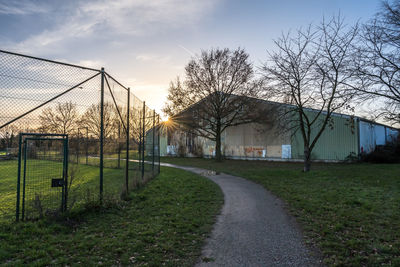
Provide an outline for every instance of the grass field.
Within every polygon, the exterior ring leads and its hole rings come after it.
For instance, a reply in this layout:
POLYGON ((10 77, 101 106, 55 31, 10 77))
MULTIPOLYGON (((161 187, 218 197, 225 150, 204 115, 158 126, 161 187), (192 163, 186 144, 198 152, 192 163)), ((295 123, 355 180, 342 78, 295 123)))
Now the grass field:
MULTIPOLYGON (((52 178, 62 177, 62 162, 39 160, 29 160, 27 163, 27 181, 26 190, 27 208, 29 205, 29 200, 31 200, 36 196, 33 194, 40 194, 43 207, 57 205, 62 202, 59 196, 59 188, 52 188, 50 183, 52 178)), ((75 207, 98 198, 99 190, 99 167, 93 166, 70 164, 69 172, 74 176, 69 192, 69 206, 75 205, 75 207)), ((15 219, 16 194, 17 182, 17 160, 5 160, 0 162, 0 201, 1 205, 0 212, 0 222, 5 221, 11 221, 15 219)), ((118 169, 104 168, 104 193, 119 196, 124 184, 124 169, 118 169)))
MULTIPOLYGON (((126 151, 122 151, 120 155, 120 159, 118 164, 118 154, 113 153, 107 154, 104 155, 104 167, 109 168, 119 168, 117 167, 124 168, 125 166, 126 151)), ((72 162, 76 163, 78 162, 81 164, 86 164, 86 162, 90 165, 95 166, 99 166, 100 160, 99 156, 97 155, 89 155, 86 159, 86 155, 80 155, 78 158, 77 156, 72 154, 69 158, 71 163, 72 162)), ((130 153, 129 160, 139 160, 138 152, 136 151, 131 151, 130 153)), ((134 162, 130 162, 130 169, 140 168, 138 166, 139 163, 134 162)), ((152 156, 145 156, 145 161, 152 161, 152 156)), ((156 159, 156 164, 158 161, 158 159, 156 159)))
MULTIPOLYGON (((0 265, 9 266, 22 266, 28 264, 34 266, 62 265, 111 266, 141 265, 160 266, 191 266, 199 257, 204 240, 211 230, 216 215, 219 211, 223 201, 223 196, 218 186, 208 180, 194 174, 180 170, 163 167, 159 176, 140 189, 134 190, 130 195, 130 201, 105 201, 105 207, 92 206, 81 212, 67 214, 56 221, 48 219, 43 219, 36 222, 27 222, 9 225, 0 225, 0 265)), ((106 176, 117 176, 117 173, 109 172, 106 176)))
POLYGON ((372 266, 385 265, 400 266, 400 164, 331 164, 313 163, 311 173, 302 173, 302 163, 288 163, 253 161, 239 161, 227 160, 221 163, 205 159, 161 158, 162 161, 180 165, 193 166, 214 170, 244 177, 262 185, 285 201, 291 214, 295 216, 303 229, 307 242, 318 247, 324 255, 326 265, 357 266, 372 266))
MULTIPOLYGON (((41 160, 29 159, 27 163, 26 197, 27 203, 25 206, 27 212, 34 216, 38 215, 37 209, 38 198, 40 201, 40 211, 42 207, 48 210, 57 210, 61 204, 61 192, 60 188, 51 188, 51 182, 52 178, 58 178, 62 177, 62 163, 57 161, 41 160)), ((69 182, 73 181, 68 190, 68 206, 76 208, 87 202, 99 199, 99 158, 89 158, 89 165, 85 165, 82 156, 79 164, 73 163, 69 163, 69 182)), ((15 220, 17 181, 17 160, 0 160, 0 222, 7 222, 15 220)), ((120 169, 116 169, 117 165, 116 159, 112 158, 108 158, 104 160, 104 184, 103 186, 104 194, 119 197, 124 190, 125 182, 125 161, 121 161, 120 169)), ((133 188, 142 181, 138 163, 134 162, 129 162, 129 182, 130 188, 133 188)), ((146 179, 157 172, 157 167, 153 170, 151 165, 145 163, 145 175, 146 179)))

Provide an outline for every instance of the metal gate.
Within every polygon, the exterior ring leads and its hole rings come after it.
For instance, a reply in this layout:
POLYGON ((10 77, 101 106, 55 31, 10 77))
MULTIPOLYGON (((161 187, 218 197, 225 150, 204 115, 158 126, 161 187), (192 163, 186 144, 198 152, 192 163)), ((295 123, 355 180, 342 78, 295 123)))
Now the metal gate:
POLYGON ((21 133, 19 137, 18 172, 16 214, 16 220, 30 220, 40 218, 46 215, 59 213, 65 211, 67 206, 68 174, 68 135, 64 134, 51 134, 21 133))

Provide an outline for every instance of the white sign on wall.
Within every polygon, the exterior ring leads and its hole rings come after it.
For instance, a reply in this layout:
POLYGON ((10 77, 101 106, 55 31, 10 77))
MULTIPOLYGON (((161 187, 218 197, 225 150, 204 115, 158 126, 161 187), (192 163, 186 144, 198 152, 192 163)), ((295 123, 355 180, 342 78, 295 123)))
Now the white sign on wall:
POLYGON ((286 159, 290 159, 291 157, 291 145, 282 145, 282 158, 286 159))
POLYGON ((172 145, 168 145, 167 148, 167 154, 170 155, 176 155, 175 148, 176 147, 172 145))

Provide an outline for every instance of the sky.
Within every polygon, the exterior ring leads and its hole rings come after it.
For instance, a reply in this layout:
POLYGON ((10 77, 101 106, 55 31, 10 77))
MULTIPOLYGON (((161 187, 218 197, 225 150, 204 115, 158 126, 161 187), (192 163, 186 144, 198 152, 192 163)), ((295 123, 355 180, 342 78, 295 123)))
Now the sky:
POLYGON ((103 68, 129 88, 150 107, 160 112, 166 99, 169 82, 179 76, 184 77, 184 69, 189 60, 204 50, 212 48, 244 48, 249 54, 255 69, 267 60, 267 51, 275 50, 273 40, 279 38, 282 34, 320 21, 340 12, 348 24, 367 21, 379 10, 381 2, 377 0, 246 0, 141 0, 85 1, 75 0, 63 1, 53 0, 31 1, 19 0, 12 1, 0 0, 0 49, 97 68, 103 68))

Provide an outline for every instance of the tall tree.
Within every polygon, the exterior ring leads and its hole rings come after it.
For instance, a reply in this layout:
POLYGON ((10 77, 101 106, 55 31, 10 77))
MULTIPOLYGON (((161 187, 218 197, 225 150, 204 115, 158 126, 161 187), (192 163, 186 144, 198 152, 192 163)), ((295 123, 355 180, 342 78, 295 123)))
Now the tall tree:
MULTIPOLYGON (((92 104, 85 112, 81 117, 79 124, 83 127, 87 127, 90 134, 96 137, 96 138, 100 138, 101 132, 100 121, 101 123, 101 104, 92 104)), ((116 122, 115 118, 116 118, 114 105, 113 103, 105 102, 103 111, 104 127, 104 139, 108 138, 115 132, 116 128, 114 127, 116 122)))
POLYGON ((187 126, 184 128, 198 136, 202 136, 215 142, 215 156, 218 161, 222 160, 221 145, 221 134, 229 127, 255 121, 256 113, 254 110, 255 102, 251 97, 258 97, 260 92, 260 87, 258 83, 252 81, 253 77, 253 70, 252 65, 249 61, 249 56, 244 50, 239 48, 233 51, 226 49, 212 49, 208 51, 202 51, 200 55, 191 59, 185 69, 186 75, 185 79, 182 83, 179 78, 175 82, 171 82, 168 97, 168 101, 163 111, 173 120, 177 121, 181 125, 187 126))
POLYGON ((353 96, 351 92, 352 87, 351 82, 355 73, 350 68, 353 52, 352 46, 357 33, 358 27, 347 27, 340 15, 327 21, 323 21, 316 27, 310 26, 306 29, 300 29, 294 34, 286 34, 274 42, 278 50, 269 53, 269 61, 263 67, 267 84, 267 89, 273 92, 275 99, 292 105, 286 107, 282 113, 282 121, 285 121, 292 132, 300 131, 304 145, 304 171, 309 171, 311 166, 311 154, 322 134, 328 126, 332 126, 331 114, 346 107, 353 96))
POLYGON ((59 103, 54 107, 49 107, 43 110, 39 116, 40 122, 40 130, 44 132, 50 132, 64 134, 68 134, 72 132, 75 128, 79 115, 77 110, 76 105, 71 102, 64 103, 59 103))
POLYGON ((139 144, 142 133, 142 125, 141 127, 142 121, 142 110, 134 107, 130 109, 130 138, 133 138, 133 142, 134 142, 137 144, 139 144))
POLYGON ((358 90, 368 98, 372 98, 375 104, 377 99, 382 99, 385 105, 379 115, 393 124, 400 124, 400 2, 396 1, 383 1, 381 11, 377 13, 373 19, 363 26, 361 42, 359 47, 360 53, 359 60, 356 61, 362 84, 358 90))

